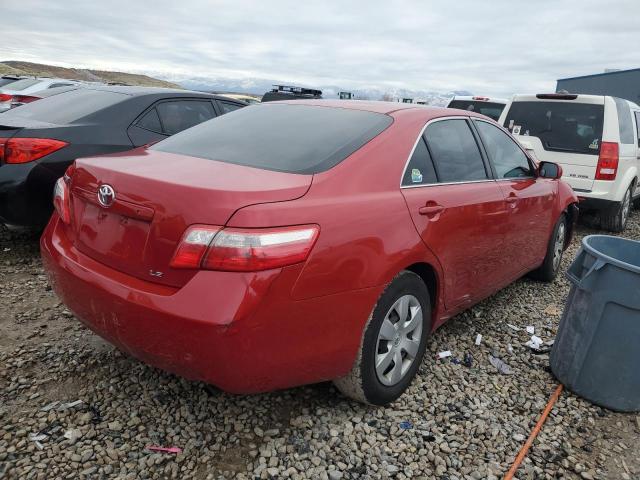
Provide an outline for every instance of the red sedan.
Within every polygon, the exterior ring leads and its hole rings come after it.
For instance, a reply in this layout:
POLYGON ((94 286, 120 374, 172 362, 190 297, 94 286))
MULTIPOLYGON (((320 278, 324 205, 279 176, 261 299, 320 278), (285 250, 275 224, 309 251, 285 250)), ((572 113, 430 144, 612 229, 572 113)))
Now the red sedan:
POLYGON ((382 102, 297 101, 251 106, 206 122, 149 147, 105 157, 79 159, 56 184, 54 213, 41 240, 42 257, 56 292, 83 323, 119 348, 152 365, 238 393, 254 393, 331 379, 349 397, 373 404, 389 404, 409 386, 424 354, 428 335, 447 319, 528 273, 548 282, 556 276, 577 215, 575 194, 562 180, 560 167, 550 163, 535 164, 505 130, 487 118, 471 112, 382 102))

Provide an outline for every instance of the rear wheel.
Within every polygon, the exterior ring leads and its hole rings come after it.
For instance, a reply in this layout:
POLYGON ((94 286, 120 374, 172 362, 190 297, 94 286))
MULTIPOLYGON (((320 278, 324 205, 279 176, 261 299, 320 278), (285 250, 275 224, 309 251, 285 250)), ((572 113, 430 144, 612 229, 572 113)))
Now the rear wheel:
POLYGON ((602 228, 614 232, 622 232, 626 227, 632 204, 632 194, 633 184, 627 190, 621 202, 615 205, 612 209, 607 212, 603 212, 600 217, 600 224, 602 228))
POLYGON ((554 280, 560 269, 567 236, 567 218, 565 214, 562 214, 556 224, 554 228, 548 244, 546 255, 542 265, 537 269, 531 272, 530 276, 535 279, 542 281, 550 282, 554 280))
POLYGON ((344 395, 359 401, 375 405, 385 405, 397 399, 409 386, 419 367, 426 348, 426 341, 431 325, 431 309, 428 289, 420 277, 413 272, 403 271, 392 280, 380 297, 367 323, 358 355, 350 372, 344 377, 334 380, 334 384, 344 395))

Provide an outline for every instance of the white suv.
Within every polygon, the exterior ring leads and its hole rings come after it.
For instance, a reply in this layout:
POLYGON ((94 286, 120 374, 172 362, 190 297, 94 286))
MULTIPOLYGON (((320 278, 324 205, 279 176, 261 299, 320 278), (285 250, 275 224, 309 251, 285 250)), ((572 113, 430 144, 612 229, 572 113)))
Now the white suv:
POLYGON ((473 111, 489 117, 496 121, 497 121, 509 100, 499 98, 482 96, 454 96, 450 101, 446 108, 455 108, 469 111, 473 111))
POLYGON ((514 95, 500 116, 499 123, 511 132, 536 161, 548 161, 560 164, 563 170, 563 180, 570 184, 580 199, 581 211, 597 211, 602 228, 617 232, 624 231, 634 199, 640 198, 640 106, 618 97, 556 93, 554 94, 514 95))

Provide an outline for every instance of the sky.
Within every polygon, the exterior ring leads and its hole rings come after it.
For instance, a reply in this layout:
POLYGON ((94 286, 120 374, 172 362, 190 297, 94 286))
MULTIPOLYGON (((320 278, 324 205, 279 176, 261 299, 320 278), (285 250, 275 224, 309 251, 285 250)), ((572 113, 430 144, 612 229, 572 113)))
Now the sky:
POLYGON ((306 85, 338 85, 345 88, 398 88, 444 92, 464 90, 483 95, 506 96, 516 93, 555 91, 555 79, 601 72, 606 68, 640 68, 640 0, 578 1, 517 0, 375 1, 266 1, 158 0, 150 1, 26 0, 1 2, 3 22, 0 32, 0 60, 20 60, 74 67, 157 73, 167 76, 279 79, 306 85))

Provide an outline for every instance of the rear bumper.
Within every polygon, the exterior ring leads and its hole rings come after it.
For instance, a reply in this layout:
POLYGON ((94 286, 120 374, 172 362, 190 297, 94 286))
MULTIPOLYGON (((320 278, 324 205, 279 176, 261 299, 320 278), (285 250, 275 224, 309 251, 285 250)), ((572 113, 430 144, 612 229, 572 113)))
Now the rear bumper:
POLYGON ((598 211, 605 212, 614 209, 618 207, 619 202, 614 201, 605 199, 589 197, 583 197, 583 193, 577 192, 580 201, 579 206, 581 211, 598 211))
POLYGON ((53 209, 52 198, 53 185, 58 177, 52 171, 36 162, 22 164, 5 164, 0 167, 0 222, 19 226, 44 227, 50 216, 53 209))
POLYGON ((380 292, 378 287, 293 302, 290 292, 302 268, 298 266, 250 274, 207 271, 198 272, 186 285, 178 289, 146 282, 114 270, 78 252, 68 240, 55 212, 41 239, 42 258, 53 288, 70 310, 90 329, 125 352, 147 363, 190 379, 208 382, 232 393, 254 393, 332 379, 346 374, 354 361, 366 320, 380 292))

